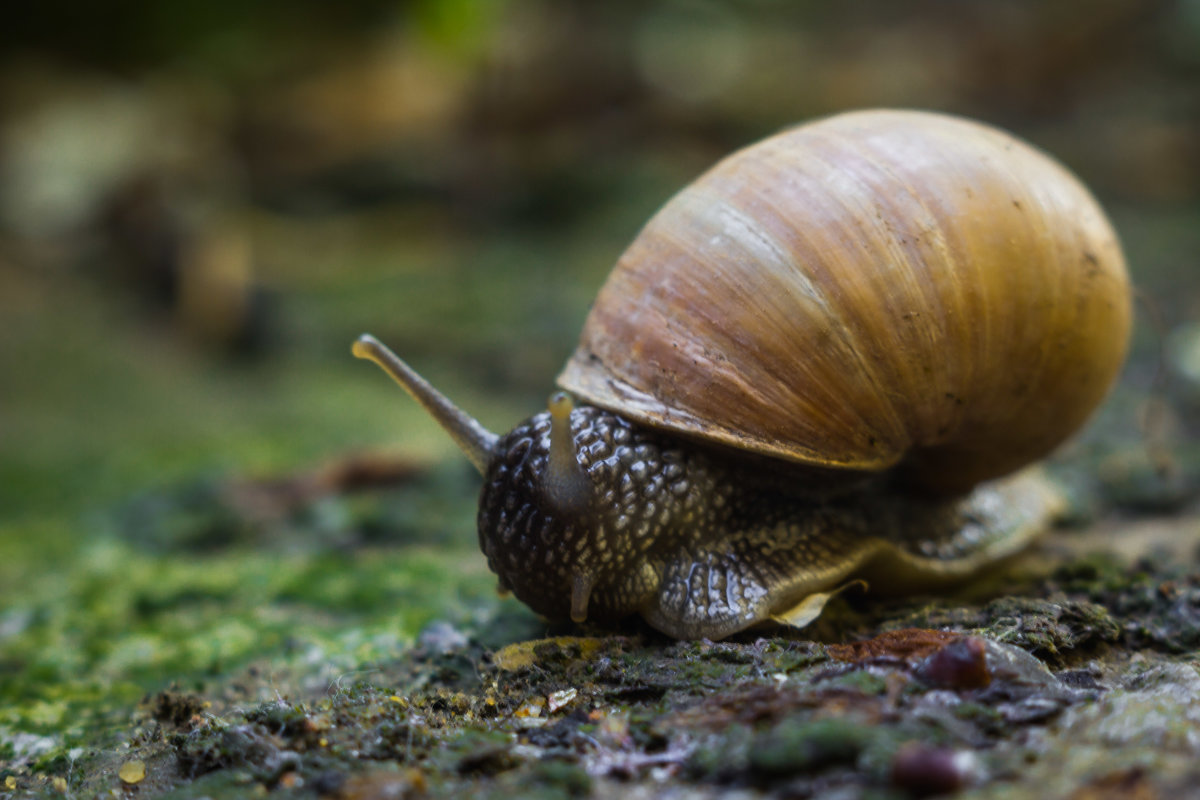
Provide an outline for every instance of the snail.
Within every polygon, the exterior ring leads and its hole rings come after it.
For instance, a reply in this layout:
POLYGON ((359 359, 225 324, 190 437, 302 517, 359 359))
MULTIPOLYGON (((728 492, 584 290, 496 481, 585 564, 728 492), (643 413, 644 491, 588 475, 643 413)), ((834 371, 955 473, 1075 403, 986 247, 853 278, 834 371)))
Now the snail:
POLYGON ((634 238, 599 292, 547 408, 498 437, 455 406, 376 340, 364 334, 353 353, 377 362, 437 419, 484 477, 478 512, 479 543, 501 587, 547 618, 611 622, 634 614, 673 637, 718 639, 773 618, 803 624, 838 585, 859 574, 907 592, 962 579, 1024 547, 1060 513, 1061 497, 1032 466, 1079 428, 1108 392, 1124 360, 1131 321, 1130 289, 1119 241, 1102 210, 1081 182, 1052 158, 997 128, 931 111, 872 110, 845 113, 794 127, 730 155, 668 201, 634 238))

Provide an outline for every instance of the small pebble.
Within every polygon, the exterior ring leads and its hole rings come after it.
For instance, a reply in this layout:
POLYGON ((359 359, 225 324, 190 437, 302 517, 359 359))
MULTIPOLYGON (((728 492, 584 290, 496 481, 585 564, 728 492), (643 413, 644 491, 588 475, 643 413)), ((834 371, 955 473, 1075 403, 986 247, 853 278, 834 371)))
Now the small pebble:
POLYGON ((908 742, 901 747, 894 757, 891 772, 891 783, 917 797, 924 797, 955 792, 977 779, 980 768, 977 758, 969 751, 961 751, 914 742, 908 742))
POLYGON ((133 785, 142 781, 146 775, 146 768, 144 762, 140 760, 132 760, 123 763, 119 769, 118 776, 123 783, 133 785))
POLYGON ((547 708, 550 713, 555 712, 571 703, 577 697, 577 690, 573 688, 563 690, 554 692, 547 697, 547 708))
POLYGON ((423 629, 418 637, 418 644, 435 655, 444 655, 464 649, 469 643, 468 637, 448 622, 438 620, 432 622, 423 629))
POLYGON ((968 636, 956 639, 945 645, 917 665, 912 672, 921 680, 932 686, 951 689, 973 689, 987 687, 992 680, 987 661, 987 646, 983 639, 968 636))

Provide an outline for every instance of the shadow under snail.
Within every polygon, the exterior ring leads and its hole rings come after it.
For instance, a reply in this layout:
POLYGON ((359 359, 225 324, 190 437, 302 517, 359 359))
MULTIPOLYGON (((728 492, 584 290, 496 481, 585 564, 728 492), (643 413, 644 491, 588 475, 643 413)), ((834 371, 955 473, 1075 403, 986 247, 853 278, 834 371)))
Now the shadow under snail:
POLYGON ((964 119, 928 112, 878 110, 847 113, 794 127, 727 157, 665 204, 622 255, 590 311, 578 347, 560 375, 548 408, 499 437, 463 413, 372 337, 361 337, 353 352, 382 366, 439 421, 485 478, 477 516, 481 548, 505 589, 548 618, 611 621, 636 613, 670 636, 720 638, 772 618, 802 624, 816 614, 831 588, 858 574, 902 591, 960 579, 1016 551, 1053 521, 1062 501, 1031 465, 1076 431, 1104 397, 1123 363, 1131 320, 1130 290, 1119 242, 1101 208, 1081 183, 1051 157, 999 130, 964 119))

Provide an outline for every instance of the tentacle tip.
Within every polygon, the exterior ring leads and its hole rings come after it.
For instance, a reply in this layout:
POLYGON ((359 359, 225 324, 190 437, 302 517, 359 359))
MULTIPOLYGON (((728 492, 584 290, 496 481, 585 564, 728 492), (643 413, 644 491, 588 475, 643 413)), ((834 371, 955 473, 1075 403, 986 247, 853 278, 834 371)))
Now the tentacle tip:
POLYGON ((549 398, 547 404, 547 408, 551 415, 556 420, 567 420, 574 409, 574 400, 571 394, 565 391, 560 390, 552 394, 549 398))
POLYGON ((358 358, 368 360, 375 360, 375 356, 380 346, 379 340, 369 334, 364 333, 357 338, 352 345, 352 354, 358 358))

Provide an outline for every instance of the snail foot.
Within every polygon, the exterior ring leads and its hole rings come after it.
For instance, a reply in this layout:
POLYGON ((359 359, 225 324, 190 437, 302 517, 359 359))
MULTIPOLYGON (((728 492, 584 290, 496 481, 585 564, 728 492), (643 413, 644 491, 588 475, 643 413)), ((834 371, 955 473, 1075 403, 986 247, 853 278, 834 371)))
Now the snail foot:
POLYGON ((664 566, 660 583, 642 614, 651 626, 675 638, 688 639, 721 639, 762 621, 769 615, 770 591, 761 578, 733 553, 699 553, 692 551, 684 553, 664 566))

